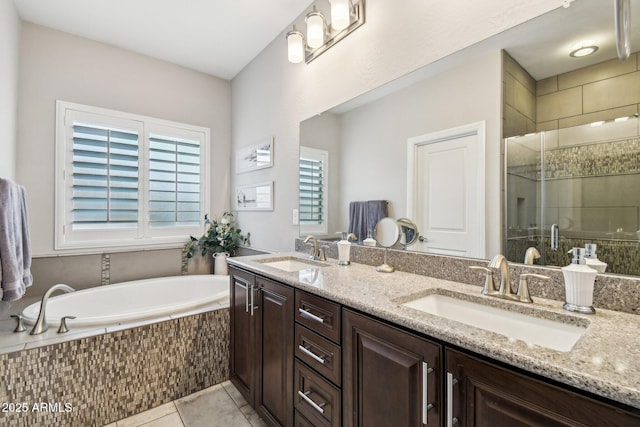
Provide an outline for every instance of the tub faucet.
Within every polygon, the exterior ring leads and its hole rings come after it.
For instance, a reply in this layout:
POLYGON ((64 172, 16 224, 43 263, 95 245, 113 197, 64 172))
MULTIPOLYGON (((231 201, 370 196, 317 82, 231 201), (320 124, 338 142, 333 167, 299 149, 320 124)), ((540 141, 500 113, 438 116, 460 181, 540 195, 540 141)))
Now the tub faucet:
POLYGON ((75 290, 73 288, 67 285, 63 284, 56 284, 48 289, 42 298, 38 317, 36 322, 33 328, 30 333, 32 335, 36 335, 44 333, 48 329, 48 325, 46 322, 46 305, 49 298, 51 294, 58 290, 62 290, 66 293, 72 292, 75 290))
POLYGON ((318 258, 320 254, 319 253, 318 242, 316 237, 312 235, 310 235, 305 238, 304 243, 305 244, 311 246, 310 254, 310 258, 314 260, 318 258))
POLYGON ((534 264, 534 260, 539 259, 541 256, 539 252, 536 248, 532 246, 527 249, 525 253, 524 260, 524 264, 527 265, 532 265, 534 264))

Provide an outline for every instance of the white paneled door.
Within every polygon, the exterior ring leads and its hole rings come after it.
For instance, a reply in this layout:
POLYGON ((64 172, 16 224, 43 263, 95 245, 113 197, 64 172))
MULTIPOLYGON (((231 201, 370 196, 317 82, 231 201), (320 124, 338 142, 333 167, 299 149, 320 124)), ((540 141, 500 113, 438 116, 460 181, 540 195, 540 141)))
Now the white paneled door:
POLYGON ((436 254, 481 258, 485 258, 485 207, 484 162, 485 142, 484 121, 456 128, 410 138, 408 142, 408 216, 417 223, 421 238, 413 249, 436 254))

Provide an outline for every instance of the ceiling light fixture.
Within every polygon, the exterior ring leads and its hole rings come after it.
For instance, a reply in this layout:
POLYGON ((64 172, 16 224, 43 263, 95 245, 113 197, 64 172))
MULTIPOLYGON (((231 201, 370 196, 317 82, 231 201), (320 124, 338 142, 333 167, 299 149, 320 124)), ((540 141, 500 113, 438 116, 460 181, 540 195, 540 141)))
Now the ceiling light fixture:
POLYGON ((306 39, 304 34, 296 29, 294 25, 292 30, 287 33, 288 58, 291 63, 299 63, 304 59, 307 64, 365 23, 364 14, 364 0, 360 0, 354 4, 349 0, 328 0, 331 8, 331 25, 327 23, 325 16, 314 7, 312 11, 305 16, 306 29, 306 39))
POLYGON ((577 43, 573 46, 572 50, 569 54, 570 57, 582 57, 590 55, 596 52, 600 48, 595 44, 595 40, 584 40, 577 43))

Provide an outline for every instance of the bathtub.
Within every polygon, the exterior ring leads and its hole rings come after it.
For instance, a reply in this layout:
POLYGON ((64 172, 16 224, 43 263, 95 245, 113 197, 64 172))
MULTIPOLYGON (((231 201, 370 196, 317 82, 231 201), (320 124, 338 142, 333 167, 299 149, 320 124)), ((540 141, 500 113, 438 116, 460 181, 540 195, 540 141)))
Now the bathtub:
MULTIPOLYGON (((67 324, 75 326, 91 326, 112 325, 174 314, 217 302, 229 303, 229 277, 221 275, 186 275, 131 281, 81 290, 70 293, 55 295, 49 298, 46 309, 46 320, 50 327, 58 327, 63 316, 76 316, 73 320, 69 319, 67 324)), ((27 324, 34 324, 38 316, 40 305, 40 301, 26 307, 22 313, 27 324)))

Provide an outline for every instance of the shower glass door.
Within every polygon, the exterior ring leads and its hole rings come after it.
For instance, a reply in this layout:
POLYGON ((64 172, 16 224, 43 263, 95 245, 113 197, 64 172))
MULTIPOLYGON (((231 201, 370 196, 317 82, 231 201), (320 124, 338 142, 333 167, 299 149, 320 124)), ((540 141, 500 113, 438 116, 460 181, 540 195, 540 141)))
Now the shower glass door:
POLYGON ((523 262, 527 248, 535 247, 541 256, 534 264, 564 266, 570 262, 569 250, 573 247, 583 247, 587 243, 598 244, 598 258, 608 264, 607 272, 640 275, 640 133, 637 116, 595 123, 505 139, 506 177, 506 251, 509 261, 523 262), (551 238, 551 228, 558 228, 558 242, 551 238))

